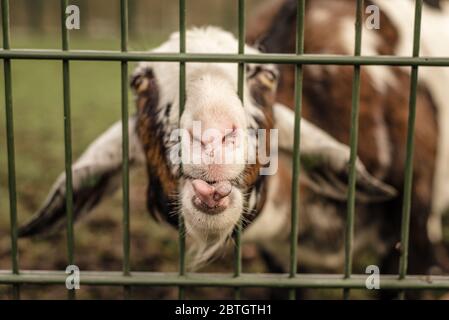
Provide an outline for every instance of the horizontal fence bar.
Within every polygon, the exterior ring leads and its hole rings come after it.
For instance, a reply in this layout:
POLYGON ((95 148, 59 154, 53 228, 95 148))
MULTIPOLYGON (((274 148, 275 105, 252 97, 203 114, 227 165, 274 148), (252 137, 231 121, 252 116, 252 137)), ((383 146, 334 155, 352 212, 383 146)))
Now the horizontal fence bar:
MULTIPOLYGON (((341 275, 311 274, 302 274, 292 279, 288 274, 241 274, 238 278, 231 274, 198 273, 181 276, 177 273, 139 272, 132 272, 128 277, 119 272, 82 271, 80 275, 80 285, 115 286, 179 286, 218 287, 260 287, 293 288, 317 288, 339 289, 343 288, 360 289, 366 289, 365 283, 368 275, 353 275, 348 280, 341 275)), ((404 279, 398 279, 397 275, 380 275, 380 289, 391 290, 395 289, 434 290, 449 290, 449 277, 439 276, 408 276, 404 279)), ((68 274, 58 271, 23 271, 17 275, 4 271, 0 271, 0 284, 64 285, 68 274)))
POLYGON ((330 55, 308 54, 301 55, 287 54, 198 54, 190 53, 186 54, 174 53, 161 53, 106 51, 82 50, 73 50, 64 52, 59 50, 41 50, 14 49, 10 50, 0 50, 0 59, 8 58, 13 59, 48 60, 75 60, 98 61, 150 61, 173 62, 203 62, 226 63, 266 63, 289 64, 321 64, 344 65, 380 65, 403 66, 434 66, 449 67, 449 57, 403 57, 383 55, 384 56, 364 56, 356 57, 348 55, 330 55))

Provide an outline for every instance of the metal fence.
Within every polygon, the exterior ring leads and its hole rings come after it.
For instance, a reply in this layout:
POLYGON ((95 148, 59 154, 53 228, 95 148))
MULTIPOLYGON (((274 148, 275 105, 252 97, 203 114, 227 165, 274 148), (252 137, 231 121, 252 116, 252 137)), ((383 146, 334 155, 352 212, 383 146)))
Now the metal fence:
MULTIPOLYGON (((235 287, 235 297, 240 299, 240 287, 261 287, 284 288, 289 290, 289 297, 294 300, 296 288, 342 288, 344 298, 349 298, 350 289, 365 289, 366 275, 352 275, 352 260, 355 205, 355 166, 357 147, 360 82, 360 70, 362 65, 382 65, 409 66, 411 70, 410 96, 402 220, 400 264, 398 275, 382 275, 380 279, 382 288, 401 290, 401 297, 406 289, 449 289, 449 277, 433 276, 431 280, 420 275, 408 276, 407 269, 413 160, 414 130, 416 111, 418 72, 419 66, 434 66, 449 67, 449 57, 441 58, 419 57, 421 22, 423 0, 416 0, 415 12, 413 52, 411 57, 375 56, 366 57, 361 55, 362 25, 364 0, 357 0, 355 34, 355 48, 353 56, 316 55, 304 54, 304 26, 305 0, 298 0, 297 19, 296 54, 276 54, 248 55, 244 53, 245 0, 238 0, 238 54, 186 54, 185 0, 179 0, 180 53, 164 53, 128 52, 128 0, 120 0, 121 12, 121 51, 91 51, 70 50, 68 32, 65 26, 65 10, 69 0, 61 0, 60 4, 62 43, 62 50, 16 50, 10 48, 9 19, 9 0, 1 0, 3 39, 3 48, 0 52, 4 65, 4 72, 10 214, 12 270, 0 270, 0 284, 12 285, 14 298, 20 299, 20 286, 24 284, 65 284, 67 274, 61 271, 31 271, 19 270, 17 242, 17 217, 12 94, 11 61, 17 59, 62 60, 65 153, 67 232, 67 252, 69 265, 74 263, 73 203, 70 99, 70 60, 99 61, 117 61, 121 63, 121 103, 123 138, 123 268, 122 272, 103 272, 83 271, 81 281, 82 285, 124 286, 124 297, 130 297, 130 287, 135 286, 179 286, 179 298, 185 298, 185 288, 189 286, 218 287, 235 287), (296 68, 295 103, 295 123, 291 225, 290 270, 288 274, 242 274, 241 255, 241 240, 242 224, 237 225, 235 232, 234 274, 203 274, 187 273, 185 266, 185 229, 183 219, 179 214, 179 273, 131 272, 130 267, 128 128, 128 61, 172 61, 180 63, 180 108, 185 100, 185 63, 190 62, 219 62, 238 63, 238 95, 243 98, 244 63, 263 63, 294 64, 296 68), (300 164, 299 157, 302 89, 302 66, 307 64, 354 65, 350 143, 351 151, 350 161, 349 190, 347 202, 347 220, 345 232, 345 252, 344 275, 319 274, 297 274, 297 244, 299 204, 299 178, 300 164)), ((69 298, 75 298, 75 290, 68 290, 69 298)))

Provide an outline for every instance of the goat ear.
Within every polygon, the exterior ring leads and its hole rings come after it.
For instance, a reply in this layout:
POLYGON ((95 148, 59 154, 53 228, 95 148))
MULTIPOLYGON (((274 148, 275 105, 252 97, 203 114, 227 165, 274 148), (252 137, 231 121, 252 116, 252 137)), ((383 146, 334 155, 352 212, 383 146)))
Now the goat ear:
POLYGON ((147 109, 157 105, 159 98, 159 90, 154 72, 152 68, 148 64, 142 63, 135 69, 132 75, 130 81, 130 85, 135 95, 136 99, 135 103, 138 114, 147 109))
MULTIPOLYGON (((117 122, 93 142, 77 161, 72 165, 73 189, 73 210, 74 218, 77 219, 84 214, 89 212, 103 200, 104 196, 110 194, 120 186, 121 182, 122 152, 122 122, 117 122)), ((60 228, 66 220, 66 179, 63 172, 53 185, 43 205, 26 224, 19 228, 19 236, 23 237, 49 233, 60 228)), ((136 117, 130 117, 129 122, 129 149, 130 169, 144 162, 144 156, 135 132, 136 117)))
MULTIPOLYGON (((301 123, 301 142, 300 155, 303 172, 303 181, 313 190, 318 194, 340 201, 345 201, 347 197, 349 181, 349 170, 350 148, 336 140, 322 130, 302 118, 301 123)), ((397 192, 394 188, 382 182, 369 174, 361 161, 357 158, 356 165, 356 200, 360 202, 372 202, 388 200, 396 196, 397 192)), ((293 152, 294 120, 294 112, 282 104, 276 103, 274 106, 274 112, 275 126, 279 131, 279 147, 288 152, 293 152)))
POLYGON ((151 87, 154 86, 155 78, 153 70, 148 66, 141 64, 135 70, 131 76, 130 81, 130 86, 137 96, 143 94, 150 92, 153 88, 151 87))

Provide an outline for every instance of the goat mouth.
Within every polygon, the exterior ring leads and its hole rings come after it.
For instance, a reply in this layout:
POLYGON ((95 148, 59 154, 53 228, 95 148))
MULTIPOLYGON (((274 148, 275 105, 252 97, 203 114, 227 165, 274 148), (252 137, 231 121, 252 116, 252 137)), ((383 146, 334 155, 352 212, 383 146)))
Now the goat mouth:
POLYGON ((191 200, 194 207, 198 210, 206 214, 211 215, 215 215, 219 214, 223 212, 228 208, 229 204, 229 197, 225 197, 225 198, 219 200, 216 204, 211 206, 211 205, 204 202, 198 197, 194 195, 191 200))
POLYGON ((210 215, 215 215, 221 213, 230 207, 231 200, 231 195, 233 188, 233 186, 230 181, 226 180, 222 181, 215 181, 213 182, 200 179, 189 179, 189 183, 191 187, 192 193, 190 200, 195 209, 203 213, 210 215))
POLYGON ((181 191, 181 212, 185 218, 187 231, 195 238, 203 238, 208 241, 212 235, 224 236, 231 232, 233 228, 238 221, 243 211, 243 203, 244 205, 243 194, 239 188, 230 187, 230 181, 222 181, 211 184, 203 180, 197 179, 185 179, 181 191), (220 188, 227 186, 224 190, 220 188))

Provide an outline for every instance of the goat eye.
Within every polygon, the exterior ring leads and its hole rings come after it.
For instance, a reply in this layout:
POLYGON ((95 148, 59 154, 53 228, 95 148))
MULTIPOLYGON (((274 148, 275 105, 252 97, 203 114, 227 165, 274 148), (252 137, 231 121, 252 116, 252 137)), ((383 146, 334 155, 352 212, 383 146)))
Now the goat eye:
POLYGON ((275 81, 276 80, 276 76, 274 72, 270 70, 264 70, 264 76, 265 76, 267 80, 271 81, 275 81))

